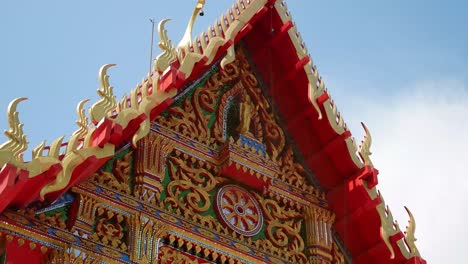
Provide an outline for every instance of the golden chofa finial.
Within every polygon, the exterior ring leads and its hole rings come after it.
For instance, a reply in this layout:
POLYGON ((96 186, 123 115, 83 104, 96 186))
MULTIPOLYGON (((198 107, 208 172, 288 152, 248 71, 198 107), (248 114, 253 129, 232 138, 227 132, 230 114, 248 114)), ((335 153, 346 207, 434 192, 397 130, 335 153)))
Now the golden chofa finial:
POLYGON ((99 72, 100 89, 96 90, 101 99, 90 108, 90 116, 93 123, 96 124, 103 118, 108 115, 110 111, 116 107, 116 101, 115 97, 113 93, 113 88, 110 84, 109 80, 109 76, 107 74, 107 70, 117 64, 107 64, 102 66, 99 72))
POLYGON ((372 152, 370 150, 372 143, 372 138, 370 133, 368 129, 365 124, 361 122, 361 126, 362 125, 365 132, 365 135, 363 140, 360 146, 359 153, 359 154, 363 161, 366 166, 374 167, 370 157, 372 154, 372 152))
MULTIPOLYGON (((8 112, 9 130, 5 131, 4 133, 9 140, 0 146, 0 150, 3 150, 3 152, 11 152, 12 156, 16 161, 23 162, 22 154, 27 148, 28 143, 26 137, 23 132, 23 124, 20 123, 19 118, 19 114, 16 110, 18 104, 22 101, 27 100, 27 98, 17 98, 11 102, 8 108, 8 112)), ((1 156, 0 160, 4 160, 1 156)))
POLYGON ((189 21, 184 35, 182 39, 178 45, 178 48, 183 48, 187 47, 191 44, 192 38, 192 32, 195 21, 198 14, 204 14, 199 12, 203 11, 202 10, 205 4, 205 0, 197 0, 197 3, 194 10, 192 15, 189 21))

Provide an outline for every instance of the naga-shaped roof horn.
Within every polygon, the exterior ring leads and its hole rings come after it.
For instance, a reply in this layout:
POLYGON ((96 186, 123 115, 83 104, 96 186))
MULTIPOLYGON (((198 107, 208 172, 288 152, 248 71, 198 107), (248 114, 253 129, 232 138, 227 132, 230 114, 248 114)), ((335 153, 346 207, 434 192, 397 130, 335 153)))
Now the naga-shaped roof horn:
POLYGON ((205 0, 197 0, 197 3, 191 17, 189 21, 184 35, 182 39, 178 45, 178 48, 184 48, 190 45, 192 40, 192 32, 193 28, 196 18, 203 8, 205 4, 205 0))

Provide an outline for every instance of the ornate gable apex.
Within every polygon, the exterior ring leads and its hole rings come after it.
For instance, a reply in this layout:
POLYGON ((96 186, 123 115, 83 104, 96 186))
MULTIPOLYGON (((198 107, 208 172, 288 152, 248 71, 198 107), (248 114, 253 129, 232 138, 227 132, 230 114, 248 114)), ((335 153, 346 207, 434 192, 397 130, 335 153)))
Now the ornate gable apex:
MULTIPOLYGON (((262 88, 248 58, 244 45, 236 45, 236 60, 222 68, 216 63, 210 73, 189 87, 161 114, 153 121, 153 131, 168 134, 177 139, 186 138, 181 141, 187 143, 187 152, 201 150, 203 159, 208 159, 223 167, 226 172, 233 168, 238 176, 244 173, 246 184, 261 191, 275 178, 298 189, 298 193, 303 192, 309 192, 321 199, 319 203, 326 204, 324 194, 307 182, 307 174, 302 165, 298 163, 292 147, 285 134, 285 130, 280 124, 274 108, 264 94, 266 90, 262 88), (236 158, 243 159, 242 163, 236 162, 236 158), (234 151, 238 157, 232 157, 234 151)), ((152 166, 150 161, 146 167, 152 166)))
POLYGON ((402 234, 377 190, 377 173, 369 159, 371 138, 369 132, 359 151, 317 71, 283 1, 267 0, 238 0, 216 24, 196 38, 191 38, 191 28, 205 1, 199 0, 192 16, 185 36, 177 48, 173 47, 164 32, 164 22, 159 25, 163 51, 156 61, 156 70, 126 97, 117 104, 106 71, 111 65, 104 66, 100 73, 101 88, 98 93, 102 99, 90 108, 91 121, 96 126, 90 126, 83 110, 84 101, 78 105, 79 127, 65 145, 62 138, 57 138, 48 149, 43 144, 34 148, 32 162, 24 162, 21 153, 27 149, 27 143, 15 108, 23 98, 13 101, 9 107, 9 122, 8 141, 0 146, 0 180, 0 212, 8 206, 23 207, 38 199, 55 200, 77 183, 90 176, 115 154, 115 148, 126 142, 136 143, 149 133, 152 120, 168 106, 181 88, 200 77, 218 59, 222 58, 221 66, 226 67, 235 57, 234 44, 241 40, 245 41, 279 111, 289 132, 296 143, 306 162, 327 192, 328 203, 336 216, 335 228, 349 248, 355 263, 424 263, 414 243, 414 218, 411 222, 406 234, 402 234))

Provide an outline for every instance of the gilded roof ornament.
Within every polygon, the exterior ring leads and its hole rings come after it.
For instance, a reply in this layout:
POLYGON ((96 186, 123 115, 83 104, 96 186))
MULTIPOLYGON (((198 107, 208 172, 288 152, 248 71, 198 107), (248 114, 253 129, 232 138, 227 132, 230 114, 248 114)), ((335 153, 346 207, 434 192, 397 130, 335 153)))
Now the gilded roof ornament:
POLYGON ((67 149, 67 152, 75 150, 78 146, 79 141, 85 137, 89 130, 89 126, 88 119, 86 116, 86 113, 84 109, 84 105, 89 101, 89 99, 85 99, 85 100, 80 101, 77 106, 77 113, 78 119, 76 123, 79 128, 79 129, 74 132, 70 138, 67 149))
POLYGON ((82 100, 77 106, 77 113, 79 120, 76 121, 77 126, 78 124, 79 129, 74 134, 78 135, 79 138, 81 138, 85 136, 88 131, 89 128, 88 119, 86 116, 86 114, 84 108, 84 104, 85 104, 90 100, 88 99, 84 99, 86 100, 82 100))
POLYGON ((405 235, 405 239, 406 243, 412 254, 414 254, 418 256, 420 256, 420 254, 415 244, 416 239, 415 236, 416 225, 414 217, 409 209, 406 206, 404 207, 407 212, 409 216, 408 226, 406 228, 405 235))
POLYGON ((0 151, 3 150, 0 154, 0 160, 4 161, 4 157, 8 156, 10 155, 4 152, 11 152, 12 156, 16 161, 23 162, 23 158, 22 154, 27 148, 28 143, 26 139, 26 136, 23 131, 23 124, 20 123, 19 118, 19 114, 16 110, 18 104, 22 101, 27 100, 27 98, 15 98, 10 104, 7 111, 9 126, 9 130, 5 131, 4 133, 9 140, 1 145, 0 146, 0 151))
POLYGON ((203 8, 205 4, 205 0, 197 0, 197 3, 191 17, 189 21, 184 35, 182 39, 178 45, 178 48, 183 48, 187 47, 191 44, 192 40, 192 32, 193 28, 196 18, 203 8))
POLYGON ((108 115, 108 113, 116 107, 116 99, 113 93, 113 88, 110 84, 109 80, 109 76, 107 74, 107 70, 117 64, 107 64, 102 66, 100 70, 99 75, 100 89, 96 90, 101 99, 91 107, 90 111, 90 115, 92 122, 96 124, 103 118, 108 115))
POLYGON ((372 152, 370 150, 372 143, 372 138, 370 133, 368 129, 365 124, 361 122, 361 126, 362 125, 365 132, 365 135, 363 140, 360 146, 359 150, 359 154, 363 161, 366 166, 374 167, 374 166, 370 158, 370 157, 372 154, 372 152))
POLYGON ((379 190, 378 195, 382 201, 376 208, 381 220, 381 236, 385 244, 390 252, 390 258, 393 259, 395 258, 395 251, 390 241, 390 237, 400 232, 399 224, 394 220, 392 213, 389 208, 385 203, 384 199, 379 190))
POLYGON ((322 94, 320 93, 324 91, 322 90, 317 90, 315 87, 314 88, 312 83, 309 83, 309 87, 308 92, 309 101, 311 102, 315 110, 317 111, 319 120, 322 119, 322 113, 319 106, 317 102, 318 97, 322 94))
POLYGON ((157 56, 154 63, 157 71, 162 72, 169 67, 170 63, 177 59, 177 53, 175 48, 172 44, 172 43, 167 34, 167 30, 165 28, 165 24, 171 19, 165 19, 161 21, 160 21, 158 25, 158 31, 160 39, 159 46, 159 47, 164 52, 157 56))
POLYGON ((46 141, 44 139, 41 143, 32 150, 32 156, 33 160, 36 159, 37 159, 43 156, 43 152, 45 145, 46 141))

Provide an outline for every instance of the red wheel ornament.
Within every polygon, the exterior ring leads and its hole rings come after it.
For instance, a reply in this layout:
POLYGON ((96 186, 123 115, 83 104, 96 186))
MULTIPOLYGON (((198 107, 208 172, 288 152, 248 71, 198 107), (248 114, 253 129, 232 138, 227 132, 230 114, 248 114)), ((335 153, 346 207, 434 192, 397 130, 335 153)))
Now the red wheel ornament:
POLYGON ((226 185, 219 189, 216 196, 216 208, 219 217, 223 223, 236 232, 245 236, 254 236, 260 232, 263 224, 263 217, 261 208, 257 201, 247 190, 235 185, 226 185))

